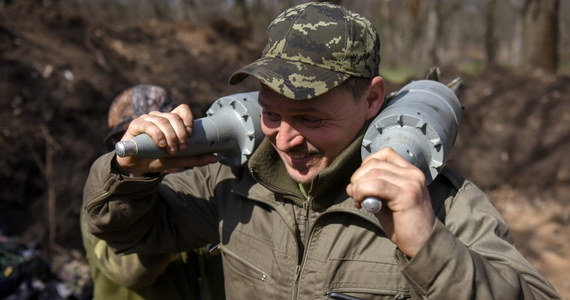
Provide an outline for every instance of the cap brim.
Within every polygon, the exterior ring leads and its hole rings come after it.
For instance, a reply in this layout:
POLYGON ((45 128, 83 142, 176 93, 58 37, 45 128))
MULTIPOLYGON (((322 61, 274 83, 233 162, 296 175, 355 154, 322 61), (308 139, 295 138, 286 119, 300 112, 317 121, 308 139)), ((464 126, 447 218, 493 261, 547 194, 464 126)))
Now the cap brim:
POLYGON ((288 98, 300 100, 310 99, 329 91, 343 82, 348 79, 350 75, 336 72, 304 63, 281 58, 267 57, 263 57, 237 71, 230 76, 229 83, 233 85, 240 82, 250 75, 255 77, 263 83, 278 93, 288 98))

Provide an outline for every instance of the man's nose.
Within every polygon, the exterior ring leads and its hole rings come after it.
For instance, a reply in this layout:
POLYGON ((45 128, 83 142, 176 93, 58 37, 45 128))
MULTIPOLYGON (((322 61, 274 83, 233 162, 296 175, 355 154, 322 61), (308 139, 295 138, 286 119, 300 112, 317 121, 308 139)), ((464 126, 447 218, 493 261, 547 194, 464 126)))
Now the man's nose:
POLYGON ((281 121, 280 125, 276 140, 276 145, 278 149, 282 151, 286 151, 299 145, 304 142, 304 138, 299 131, 294 128, 288 121, 281 121))

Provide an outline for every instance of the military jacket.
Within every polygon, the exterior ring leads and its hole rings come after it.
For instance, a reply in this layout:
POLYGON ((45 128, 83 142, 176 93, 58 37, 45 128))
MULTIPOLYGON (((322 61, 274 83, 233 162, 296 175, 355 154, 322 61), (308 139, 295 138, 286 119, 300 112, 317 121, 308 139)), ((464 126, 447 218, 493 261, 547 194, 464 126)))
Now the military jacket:
POLYGON ((354 207, 354 202, 345 191, 351 175, 360 165, 360 136, 331 165, 316 176, 305 198, 296 184, 287 174, 285 168, 269 142, 264 140, 246 166, 236 168, 215 164, 164 176, 150 173, 148 177, 129 177, 115 170, 113 152, 103 156, 94 163, 84 192, 90 231, 120 252, 174 252, 200 247, 208 243, 218 243, 223 257, 226 295, 228 299, 334 299, 335 293, 365 299, 551 299, 559 297, 550 284, 516 250, 505 222, 486 195, 472 183, 446 169, 428 187, 437 219, 429 239, 415 257, 407 258, 385 234, 377 218, 370 213, 354 207), (293 206, 298 206, 306 211, 303 240, 298 240, 299 228, 293 206))

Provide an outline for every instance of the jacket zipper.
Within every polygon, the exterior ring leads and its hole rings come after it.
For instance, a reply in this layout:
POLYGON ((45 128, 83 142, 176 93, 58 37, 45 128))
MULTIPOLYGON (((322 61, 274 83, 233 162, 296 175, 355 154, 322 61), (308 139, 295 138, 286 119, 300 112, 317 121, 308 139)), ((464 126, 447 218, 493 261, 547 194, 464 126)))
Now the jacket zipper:
MULTIPOLYGON (((243 193, 236 190, 232 190, 233 193, 244 197, 251 200, 268 205, 280 215, 282 219, 286 219, 283 213, 282 207, 278 206, 271 202, 252 194, 243 193)), ((293 287, 292 299, 297 299, 298 295, 297 287, 299 282, 303 262, 300 262, 295 268, 293 287)), ((292 236, 296 241, 296 236, 295 229, 292 225, 288 224, 289 231, 292 236)), ((297 244, 296 251, 297 249, 296 257, 300 256, 299 255, 299 251, 300 247, 297 244)), ((273 187, 274 188, 269 190, 280 190, 273 187)), ((293 196, 292 194, 284 193, 287 195, 293 196)), ((302 261, 305 259, 303 255, 302 261)))
POLYGON ((309 251, 309 246, 311 239, 311 235, 314 227, 323 216, 333 212, 342 212, 351 214, 362 218, 363 216, 353 212, 340 209, 334 209, 324 212, 317 217, 314 224, 310 224, 310 214, 312 207, 312 198, 310 195, 304 205, 305 212, 306 222, 304 243, 305 245, 301 263, 296 267, 296 271, 294 285, 294 289, 292 299, 295 300, 298 298, 299 290, 300 286, 299 285, 300 280, 304 267, 307 255, 309 251))
MULTIPOLYGON (((301 260, 300 265, 297 266, 296 269, 295 279, 293 289, 294 287, 292 299, 294 300, 298 298, 299 290, 299 284, 302 273, 309 248, 310 237, 312 230, 312 225, 310 222, 310 216, 312 208, 312 197, 308 196, 306 201, 303 204, 306 222, 305 223, 305 234, 303 243, 304 245, 304 249, 301 260)), ((297 247, 298 250, 301 247, 297 247)))
MULTIPOLYGON (((303 205, 305 212, 305 216, 307 219, 307 225, 305 228, 305 245, 303 255, 300 263, 295 268, 293 287, 292 299, 295 300, 298 298, 299 290, 299 284, 302 272, 303 272, 305 261, 309 247, 310 240, 312 230, 310 222, 310 212, 312 208, 312 203, 313 197, 309 195, 303 205)), ((315 219, 315 224, 317 224, 320 218, 332 212, 343 212, 351 214, 367 220, 374 224, 376 224, 373 220, 352 211, 337 208, 333 208, 324 212, 315 219)), ((264 199, 251 194, 246 194, 232 190, 236 194, 240 195, 252 200, 269 205, 281 215, 281 210, 276 207, 273 203, 264 199)), ((269 187, 264 185, 267 189, 274 191, 279 191, 287 195, 293 196, 292 194, 286 193, 282 190, 272 186, 269 187)), ((295 236, 294 228, 290 227, 290 233, 295 236)), ((297 252, 301 248, 297 245, 297 252)), ((257 177, 255 173, 253 173, 253 177, 257 177)))

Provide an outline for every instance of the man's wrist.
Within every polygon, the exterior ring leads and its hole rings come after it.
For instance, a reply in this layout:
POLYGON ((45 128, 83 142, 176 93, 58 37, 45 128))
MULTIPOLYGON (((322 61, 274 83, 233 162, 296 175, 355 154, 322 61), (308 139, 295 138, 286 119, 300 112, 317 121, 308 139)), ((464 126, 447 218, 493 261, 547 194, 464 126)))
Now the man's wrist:
POLYGON ((161 173, 159 172, 152 173, 148 172, 137 172, 133 170, 125 169, 127 168, 122 167, 118 161, 118 158, 116 154, 112 159, 111 164, 111 168, 112 172, 123 176, 132 177, 157 177, 161 175, 161 173))

